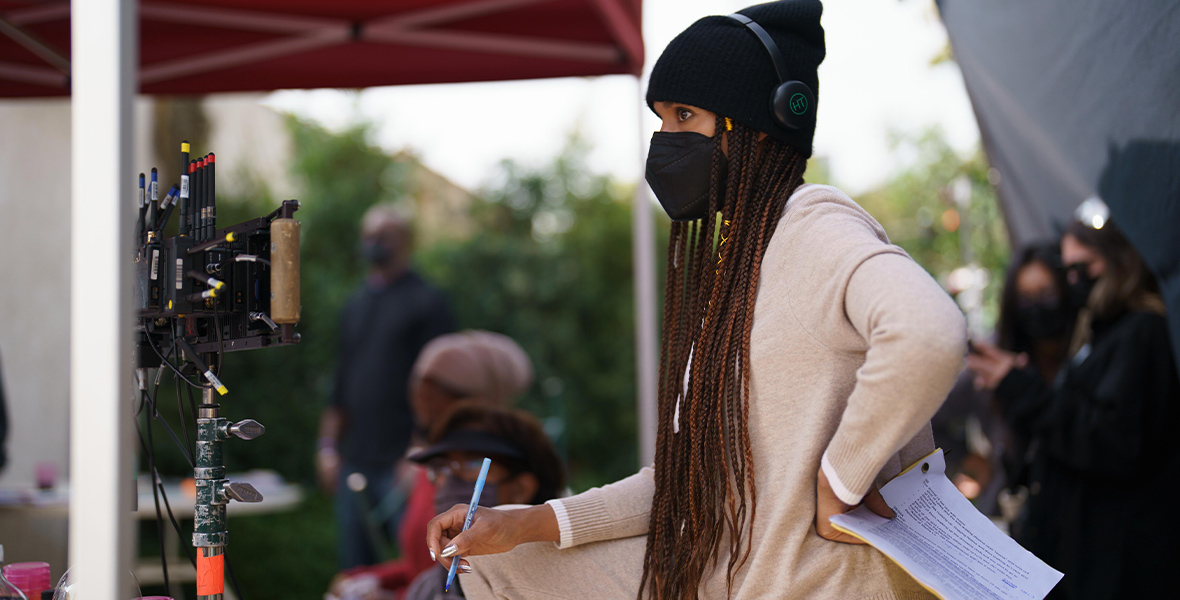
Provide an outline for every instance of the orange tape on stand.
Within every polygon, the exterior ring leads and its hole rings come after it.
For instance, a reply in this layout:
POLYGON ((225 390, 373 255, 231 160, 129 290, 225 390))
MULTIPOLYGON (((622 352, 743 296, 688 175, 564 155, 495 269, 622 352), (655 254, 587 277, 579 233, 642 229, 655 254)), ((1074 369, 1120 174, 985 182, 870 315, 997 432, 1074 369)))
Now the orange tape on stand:
POLYGON ((198 596, 204 596, 224 593, 224 553, 208 557, 204 556, 204 549, 199 547, 197 557, 197 574, 196 591, 198 596))

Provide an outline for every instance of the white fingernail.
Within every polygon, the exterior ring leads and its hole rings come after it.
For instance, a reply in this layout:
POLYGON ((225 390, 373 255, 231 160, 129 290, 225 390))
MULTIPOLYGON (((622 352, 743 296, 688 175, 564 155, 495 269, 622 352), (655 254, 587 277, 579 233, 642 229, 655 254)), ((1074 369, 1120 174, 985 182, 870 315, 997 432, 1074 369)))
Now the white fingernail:
POLYGON ((468 565, 460 565, 459 569, 461 573, 468 574, 472 572, 472 567, 468 565))
POLYGON ((445 558, 449 557, 453 555, 457 552, 457 548, 453 543, 442 550, 441 556, 445 558))
POLYGON ((432 561, 437 561, 437 558, 435 553, 432 549, 428 548, 429 553, 432 561))

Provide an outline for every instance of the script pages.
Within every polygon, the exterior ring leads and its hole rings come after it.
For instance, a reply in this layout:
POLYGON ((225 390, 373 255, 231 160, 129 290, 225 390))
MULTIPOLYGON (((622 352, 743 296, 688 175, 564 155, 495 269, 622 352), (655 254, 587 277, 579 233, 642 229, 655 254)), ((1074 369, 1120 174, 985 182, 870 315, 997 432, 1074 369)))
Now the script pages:
POLYGON ((936 450, 882 487, 880 493, 896 514, 895 519, 884 519, 862 506, 848 513, 831 517, 830 522, 839 529, 864 540, 888 556, 928 589, 944 599, 1042 600, 1063 576, 999 530, 960 493, 945 475, 945 460, 941 450, 936 450))

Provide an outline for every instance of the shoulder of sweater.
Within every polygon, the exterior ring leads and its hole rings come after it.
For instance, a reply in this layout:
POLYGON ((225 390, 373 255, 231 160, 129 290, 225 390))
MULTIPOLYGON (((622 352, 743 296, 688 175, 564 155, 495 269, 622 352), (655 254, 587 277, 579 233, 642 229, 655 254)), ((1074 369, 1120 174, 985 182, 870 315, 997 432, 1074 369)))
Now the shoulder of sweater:
POLYGON ((816 184, 804 184, 795 191, 787 202, 782 220, 783 224, 804 225, 809 229, 816 228, 823 230, 830 228, 840 229, 847 232, 849 228, 862 229, 886 244, 890 243, 883 227, 866 211, 843 191, 832 186, 816 184))

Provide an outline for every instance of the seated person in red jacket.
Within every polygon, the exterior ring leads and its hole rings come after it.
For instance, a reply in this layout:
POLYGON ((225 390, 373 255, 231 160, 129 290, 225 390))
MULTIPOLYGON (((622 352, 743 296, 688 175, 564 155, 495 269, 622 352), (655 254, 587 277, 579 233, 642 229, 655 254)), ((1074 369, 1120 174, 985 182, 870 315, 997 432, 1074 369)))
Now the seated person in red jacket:
MULTIPOLYGON (((429 433, 458 402, 470 402, 501 406, 508 404, 527 389, 533 378, 531 362, 516 342, 504 335, 483 331, 470 330, 436 337, 423 348, 411 372, 410 398, 416 424, 415 441, 409 451, 410 455, 427 440, 429 433)), ((415 467, 416 473, 409 474, 414 483, 398 528, 398 542, 402 553, 399 559, 373 566, 359 567, 342 572, 333 581, 329 595, 346 600, 352 597, 369 598, 401 598, 411 580, 434 564, 424 544, 427 524, 436 513, 434 506, 435 489, 423 468, 415 467)))

